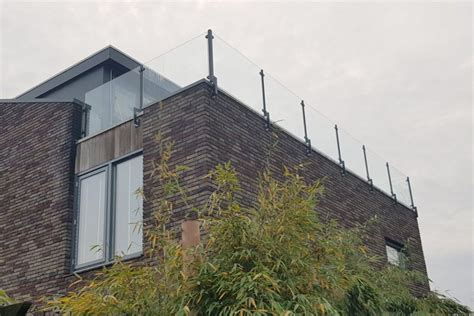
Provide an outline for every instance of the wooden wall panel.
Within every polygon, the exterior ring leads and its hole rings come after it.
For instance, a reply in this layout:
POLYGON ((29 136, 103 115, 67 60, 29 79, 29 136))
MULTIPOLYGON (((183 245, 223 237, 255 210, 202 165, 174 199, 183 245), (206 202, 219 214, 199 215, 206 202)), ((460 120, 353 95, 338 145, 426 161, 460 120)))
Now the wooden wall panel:
POLYGON ((121 157, 129 153, 142 149, 143 145, 142 138, 142 128, 140 125, 138 128, 134 126, 133 121, 129 121, 95 136, 79 141, 77 145, 75 169, 75 173, 79 173, 88 170, 107 162, 121 157))

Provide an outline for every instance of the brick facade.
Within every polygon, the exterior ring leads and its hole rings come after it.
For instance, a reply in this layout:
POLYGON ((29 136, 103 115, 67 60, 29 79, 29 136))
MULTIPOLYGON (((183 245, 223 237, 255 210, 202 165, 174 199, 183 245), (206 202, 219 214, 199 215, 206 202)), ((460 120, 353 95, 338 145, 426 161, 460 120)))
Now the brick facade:
MULTIPOLYGON (((161 134, 163 141, 174 143, 170 167, 181 165, 188 168, 182 175, 182 185, 188 191, 189 197, 193 202, 194 206, 202 205, 209 195, 211 191, 209 180, 205 177, 213 167, 210 160, 210 152, 209 141, 210 131, 207 102, 209 95, 207 84, 202 83, 164 101, 146 108, 142 117, 143 131, 144 188, 145 197, 152 197, 146 199, 144 203, 144 229, 153 224, 152 214, 156 200, 152 199, 160 190, 157 177, 152 177, 153 169, 153 164, 159 160, 159 147, 156 141, 156 135, 161 134)), ((187 214, 187 209, 176 200, 175 211, 176 221, 172 224, 177 225, 187 214)))
MULTIPOLYGON (((370 237, 369 247, 376 254, 385 257, 385 237, 402 243, 411 238, 413 268, 426 274, 426 270, 416 215, 412 210, 394 202, 389 196, 377 190, 370 191, 366 182, 348 172, 342 177, 339 165, 316 152, 306 156, 304 144, 284 132, 277 132, 278 142, 273 151, 269 151, 275 141, 274 131, 266 130, 261 116, 224 93, 219 93, 217 97, 211 97, 212 88, 202 81, 161 102, 145 108, 141 121, 143 132, 144 182, 145 199, 144 206, 144 230, 153 224, 152 214, 159 189, 156 178, 151 177, 154 162, 159 158, 159 149, 154 137, 160 132, 163 139, 174 142, 172 165, 186 165, 189 169, 183 173, 183 184, 189 192, 194 207, 204 202, 212 191, 212 186, 206 176, 216 165, 231 160, 238 173, 244 193, 239 197, 246 206, 254 203, 257 191, 257 175, 264 169, 266 158, 277 177, 283 167, 306 163, 305 176, 309 181, 324 177, 325 195, 317 209, 322 215, 337 219, 344 227, 353 227, 355 223, 363 223, 377 215, 378 222, 370 237)), ((40 296, 63 292, 71 280, 70 257, 75 141, 79 138, 80 108, 73 104, 27 103, 1 103, 0 111, 0 287, 17 299, 36 299, 40 296)), ((176 209, 175 224, 180 222, 188 210, 178 204, 176 209)), ((430 289, 427 284, 421 284, 415 288, 419 294, 430 289)), ((151 260, 142 256, 137 262, 147 263, 151 260)), ((145 240, 145 252, 149 245, 145 240)))
MULTIPOLYGON (((264 170, 267 158, 270 168, 275 176, 282 175, 283 166, 291 167, 304 164, 303 174, 308 181, 323 179, 325 193, 317 208, 321 218, 335 218, 344 227, 353 227, 357 224, 363 224, 376 216, 376 223, 370 233, 368 244, 370 251, 386 259, 385 238, 404 244, 410 239, 410 268, 427 275, 416 212, 396 202, 386 194, 375 188, 370 192, 367 182, 347 171, 343 176, 339 164, 314 151, 307 157, 305 144, 286 133, 275 129, 266 131, 263 118, 250 109, 224 93, 220 93, 217 97, 207 99, 210 132, 209 141, 211 166, 231 160, 239 176, 244 193, 242 200, 249 206, 255 201, 258 181, 257 175, 264 170)), ((429 284, 416 284, 414 289, 420 295, 429 291, 429 284)), ((312 145, 317 148, 317 144, 312 145)))
POLYGON ((17 300, 34 300, 41 296, 64 292, 66 286, 64 276, 70 273, 70 253, 72 217, 75 141, 80 137, 80 107, 72 103, 49 103, 41 102, 21 103, 0 103, 0 287, 17 300))
MULTIPOLYGON (((403 205, 394 202, 392 198, 375 188, 371 191, 367 182, 347 171, 343 176, 339 164, 314 151, 307 157, 304 144, 287 133, 274 129, 270 131, 266 130, 261 116, 223 92, 216 97, 211 96, 212 89, 207 84, 202 83, 166 101, 147 108, 144 114, 144 184, 146 196, 153 196, 153 190, 157 190, 157 186, 149 176, 152 171, 152 161, 157 158, 158 150, 153 140, 157 132, 161 131, 163 137, 174 142, 174 147, 172 164, 185 165, 191 169, 184 174, 184 186, 191 190, 192 198, 197 203, 204 202, 212 190, 212 186, 208 179, 204 178, 217 164, 231 161, 237 171, 243 191, 240 197, 242 204, 249 206, 255 202, 258 184, 258 174, 263 171, 268 160, 272 171, 277 177, 282 174, 283 166, 291 167, 301 164, 305 165, 304 173, 306 180, 313 181, 324 178, 325 195, 317 209, 322 218, 335 218, 344 227, 353 227, 357 224, 363 224, 375 217, 377 222, 370 231, 368 246, 375 255, 386 258, 385 244, 387 239, 403 244, 410 240, 410 256, 411 268, 427 274, 416 213, 403 205)), ((416 284, 414 289, 419 295, 429 291, 429 284, 416 284)), ((145 218, 149 218, 153 208, 153 200, 144 203, 145 218)), ((182 209, 176 216, 177 220, 182 219, 186 210, 182 209)))

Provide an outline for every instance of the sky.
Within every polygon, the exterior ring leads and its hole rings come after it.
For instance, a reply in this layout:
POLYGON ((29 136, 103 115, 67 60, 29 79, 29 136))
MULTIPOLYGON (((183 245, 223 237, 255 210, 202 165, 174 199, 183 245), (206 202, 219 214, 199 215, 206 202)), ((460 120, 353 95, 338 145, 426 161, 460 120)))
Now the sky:
POLYGON ((268 72, 318 110, 394 165, 411 179, 429 277, 433 280, 432 288, 451 296, 474 308, 474 288, 473 145, 473 2, 413 2, 409 1, 341 2, 186 1, 180 2, 103 2, 95 1, 29 2, 0 0, 0 98, 12 98, 109 44, 113 45, 140 61, 147 61, 211 28, 223 39, 268 72))

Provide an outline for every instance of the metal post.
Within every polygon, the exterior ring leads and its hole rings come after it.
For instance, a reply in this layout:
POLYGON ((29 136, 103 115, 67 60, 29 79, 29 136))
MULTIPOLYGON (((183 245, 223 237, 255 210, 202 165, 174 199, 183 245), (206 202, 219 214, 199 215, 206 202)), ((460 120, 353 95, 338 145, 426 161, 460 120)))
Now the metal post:
POLYGON ((304 137, 306 148, 306 153, 308 156, 311 152, 311 141, 307 136, 307 130, 305 112, 305 107, 304 100, 302 100, 301 103, 302 110, 303 116, 304 132, 305 136, 304 137))
POLYGON ((218 88, 217 87, 217 79, 214 75, 213 51, 213 41, 214 37, 211 29, 209 29, 206 36, 204 37, 207 39, 208 43, 208 57, 209 73, 208 77, 207 77, 213 86, 214 90, 213 91, 213 96, 217 95, 218 88))
POLYGON ((364 159, 366 171, 367 180, 370 186, 370 189, 368 190, 372 191, 373 189, 373 181, 370 177, 369 171, 367 158, 365 145, 362 146, 364 157, 364 159))
POLYGON ((91 106, 90 106, 85 103, 83 105, 83 125, 82 136, 84 137, 88 135, 89 125, 89 115, 91 108, 91 106))
POLYGON ((139 115, 143 112, 144 96, 144 75, 145 67, 142 65, 140 65, 139 72, 140 83, 139 86, 139 106, 138 108, 134 107, 133 110, 133 119, 134 125, 137 129, 140 125, 141 121, 139 115))
POLYGON ((393 188, 391 178, 389 163, 387 162, 386 161, 386 165, 388 176, 390 187, 390 189, 392 197, 396 203, 397 199, 396 195, 393 191, 393 188))
POLYGON ((338 132, 338 128, 336 123, 335 125, 336 139, 337 143, 338 155, 339 159, 339 163, 341 167, 341 172, 343 176, 345 173, 345 164, 344 160, 342 160, 341 152, 340 147, 339 137, 338 132))
POLYGON ((265 88, 264 79, 264 73, 263 69, 261 69, 259 75, 260 73, 261 78, 262 94, 263 108, 262 110, 265 121, 265 128, 268 130, 270 127, 270 115, 268 111, 267 113, 266 104, 265 88))
POLYGON ((80 105, 81 107, 81 137, 85 137, 88 135, 89 131, 88 132, 89 126, 89 118, 91 107, 91 106, 84 102, 78 99, 74 98, 73 97, 73 102, 80 105))
POLYGON ((410 197, 411 203, 411 207, 416 214, 417 214, 417 208, 414 204, 413 196, 412 192, 411 185, 409 177, 406 178, 406 179, 408 186, 410 197))
POLYGON ((143 65, 140 65, 139 71, 140 81, 140 85, 139 89, 140 89, 139 93, 140 103, 139 108, 141 109, 143 108, 144 98, 144 73, 145 69, 143 65))

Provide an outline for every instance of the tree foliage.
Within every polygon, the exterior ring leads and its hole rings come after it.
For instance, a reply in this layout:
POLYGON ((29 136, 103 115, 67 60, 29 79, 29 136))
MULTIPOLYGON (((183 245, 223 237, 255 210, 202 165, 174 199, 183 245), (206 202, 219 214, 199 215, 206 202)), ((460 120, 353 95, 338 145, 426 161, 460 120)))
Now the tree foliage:
POLYGON ((335 220, 321 220, 315 212, 324 190, 320 182, 308 183, 300 174, 300 167, 284 170, 282 177, 277 178, 268 171, 262 172, 257 199, 252 207, 245 207, 237 197, 241 192, 237 175, 230 163, 218 166, 209 176, 216 187, 203 208, 194 210, 206 235, 199 247, 183 248, 179 242, 177 227, 169 225, 177 202, 191 207, 187 195, 179 180, 184 167, 170 167, 172 146, 158 139, 161 149, 161 159, 155 166, 154 176, 158 177, 160 190, 155 198, 155 226, 145 232, 151 246, 148 254, 156 264, 148 266, 136 265, 117 260, 114 265, 97 273, 92 280, 79 280, 67 295, 49 299, 47 308, 74 314, 209 315, 378 315, 391 313, 396 315, 427 314, 461 315, 470 313, 467 308, 450 299, 431 294, 423 298, 416 298, 410 291, 410 285, 422 279, 419 273, 389 265, 379 268, 380 258, 371 254, 364 242, 367 224, 350 229, 341 228, 335 220))
POLYGON ((5 306, 14 304, 17 302, 14 299, 7 295, 7 293, 3 290, 0 289, 0 306, 5 306))

